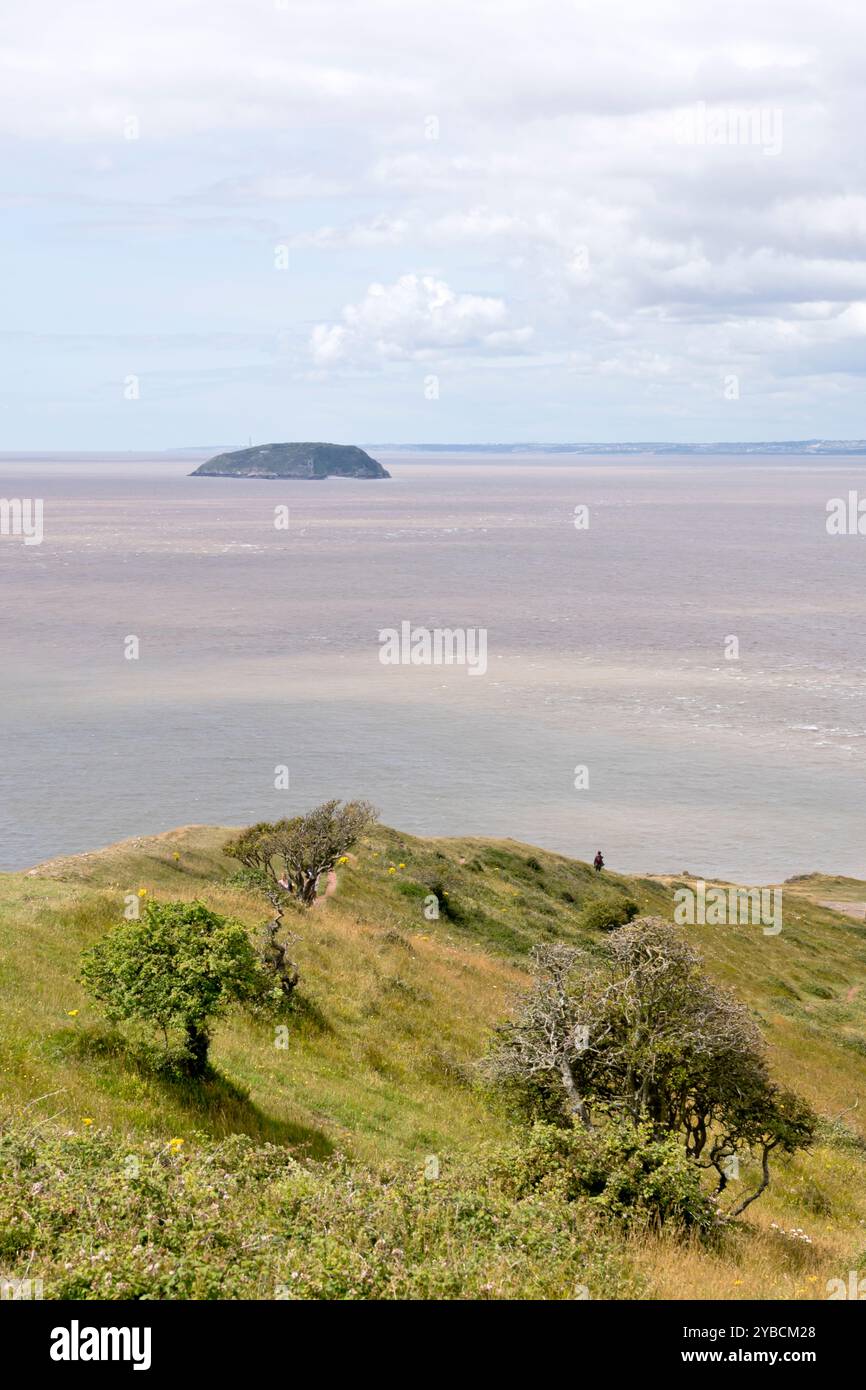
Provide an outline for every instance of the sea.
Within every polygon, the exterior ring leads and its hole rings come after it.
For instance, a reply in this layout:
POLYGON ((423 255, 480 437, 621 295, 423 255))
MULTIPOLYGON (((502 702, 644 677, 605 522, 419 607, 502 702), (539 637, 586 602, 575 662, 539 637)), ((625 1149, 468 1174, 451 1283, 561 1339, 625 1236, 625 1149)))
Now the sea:
POLYGON ((190 823, 241 824, 293 814, 331 797, 367 797, 390 825, 418 835, 506 837, 588 860, 601 848, 609 868, 638 873, 690 873, 755 885, 817 870, 866 878, 866 535, 828 531, 828 504, 866 490, 866 459, 801 456, 690 456, 374 451, 391 480, 274 481, 190 477, 197 460, 184 455, 2 457, 0 497, 41 503, 41 541, 28 543, 10 512, 0 542, 3 752, 0 784, 0 867, 7 870, 190 823), (419 661, 384 661, 388 634, 408 631, 419 661), (462 641, 477 655, 483 640, 484 661, 460 662, 462 641))

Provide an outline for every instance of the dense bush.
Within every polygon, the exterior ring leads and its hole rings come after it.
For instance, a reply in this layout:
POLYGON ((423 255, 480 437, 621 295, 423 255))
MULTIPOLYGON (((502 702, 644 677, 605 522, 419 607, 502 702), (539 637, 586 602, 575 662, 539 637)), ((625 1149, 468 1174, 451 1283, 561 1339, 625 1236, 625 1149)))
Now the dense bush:
POLYGON ((580 924, 584 929, 607 931, 626 925, 635 918, 639 910, 638 904, 630 898, 618 898, 610 896, 593 900, 586 905, 580 915, 580 924))
POLYGON ((129 1141, 106 1133, 34 1135, 15 1127, 0 1134, 0 1267, 3 1276, 41 1278, 45 1299, 571 1299, 588 1290, 593 1298, 633 1297, 640 1293, 611 1231, 589 1204, 566 1200, 553 1191, 515 1196, 472 1168, 451 1172, 444 1160, 439 1180, 424 1180, 422 1163, 378 1174, 341 1160, 302 1167, 284 1147, 258 1146, 241 1135, 221 1142, 129 1141))
POLYGON ((539 1192, 567 1202, 583 1199, 620 1222, 658 1226, 667 1223, 707 1234, 719 1228, 717 1204, 701 1191, 700 1174, 673 1136, 653 1137, 650 1126, 611 1121, 598 1129, 565 1128, 555 1124, 535 1123, 522 1139, 492 1159, 491 1170, 500 1189, 518 1200, 539 1192))

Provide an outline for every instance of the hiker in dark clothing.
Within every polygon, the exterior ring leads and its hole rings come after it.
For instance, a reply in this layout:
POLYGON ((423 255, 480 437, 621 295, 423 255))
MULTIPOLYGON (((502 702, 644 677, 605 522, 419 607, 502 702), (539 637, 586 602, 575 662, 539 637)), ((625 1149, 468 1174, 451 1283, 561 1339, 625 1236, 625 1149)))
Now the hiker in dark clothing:
POLYGON ((593 861, 593 866, 596 872, 600 873, 604 866, 604 861, 602 852, 598 849, 593 861))

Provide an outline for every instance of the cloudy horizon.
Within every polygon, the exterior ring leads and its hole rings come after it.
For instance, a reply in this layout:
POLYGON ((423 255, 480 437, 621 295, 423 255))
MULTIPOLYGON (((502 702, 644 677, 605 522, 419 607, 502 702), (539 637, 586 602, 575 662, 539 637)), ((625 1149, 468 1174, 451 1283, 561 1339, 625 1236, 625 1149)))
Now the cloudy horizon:
POLYGON ((866 203, 858 138, 865 100, 856 71, 866 22, 853 4, 835 3, 831 21, 813 6, 686 3, 600 7, 526 0, 465 8, 449 0, 364 0, 358 5, 184 0, 119 11, 102 0, 75 0, 61 9, 39 3, 5 18, 0 68, 0 194, 5 220, 0 450, 160 449, 250 438, 466 442, 856 438, 866 435, 860 404, 866 341, 866 203))

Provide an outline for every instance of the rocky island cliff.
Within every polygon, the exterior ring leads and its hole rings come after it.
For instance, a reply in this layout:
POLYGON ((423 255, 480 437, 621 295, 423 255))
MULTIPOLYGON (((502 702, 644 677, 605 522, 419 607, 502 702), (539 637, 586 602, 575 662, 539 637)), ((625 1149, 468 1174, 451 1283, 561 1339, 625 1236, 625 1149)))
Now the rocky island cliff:
POLYGON ((331 476, 362 478, 389 478, 389 474, 378 461, 356 446, 306 442, 302 443, 272 443, 220 454, 200 465, 190 476, 243 477, 269 479, 321 479, 331 476))

